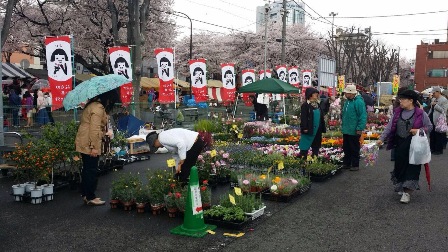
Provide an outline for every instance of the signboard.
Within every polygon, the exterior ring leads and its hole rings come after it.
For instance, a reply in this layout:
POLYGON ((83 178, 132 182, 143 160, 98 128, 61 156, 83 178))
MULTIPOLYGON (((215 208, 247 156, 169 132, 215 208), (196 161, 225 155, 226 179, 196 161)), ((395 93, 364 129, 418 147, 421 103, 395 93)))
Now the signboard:
POLYGON ((319 87, 321 86, 330 87, 334 87, 334 78, 336 70, 336 61, 333 59, 320 58, 319 60, 318 69, 318 83, 319 87))

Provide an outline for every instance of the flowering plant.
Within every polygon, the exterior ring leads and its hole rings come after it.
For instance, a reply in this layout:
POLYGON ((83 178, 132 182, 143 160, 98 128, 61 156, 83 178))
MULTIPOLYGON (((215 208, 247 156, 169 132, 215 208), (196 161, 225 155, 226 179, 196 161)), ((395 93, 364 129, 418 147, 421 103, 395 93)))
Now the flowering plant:
POLYGON ((378 156, 379 148, 377 144, 375 143, 370 143, 362 146, 361 151, 361 157, 365 158, 364 159, 365 165, 366 167, 370 166, 374 166, 376 162, 378 156))
POLYGON ((200 189, 201 199, 202 203, 206 203, 210 204, 211 202, 211 190, 208 186, 208 181, 206 180, 205 179, 200 187, 200 189))
POLYGON ((139 178, 136 174, 128 173, 124 174, 123 174, 117 179, 112 182, 111 197, 113 199, 118 199, 122 201, 123 202, 127 202, 135 200, 137 191, 142 186, 141 182, 139 178))
POLYGON ((148 187, 151 204, 152 203, 156 204, 164 202, 164 197, 170 190, 173 186, 172 185, 176 183, 176 180, 172 178, 172 174, 166 170, 156 170, 152 171, 148 170, 147 176, 148 182, 148 187))
POLYGON ((289 177, 277 176, 272 179, 272 184, 270 188, 271 192, 276 194, 285 195, 291 194, 294 191, 299 189, 301 184, 300 184, 298 180, 292 177, 289 177))

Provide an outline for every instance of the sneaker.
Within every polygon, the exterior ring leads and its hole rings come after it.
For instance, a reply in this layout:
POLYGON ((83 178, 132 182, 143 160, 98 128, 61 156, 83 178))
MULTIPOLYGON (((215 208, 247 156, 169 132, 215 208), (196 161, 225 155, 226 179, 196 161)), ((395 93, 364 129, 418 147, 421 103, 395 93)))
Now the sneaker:
POLYGON ((403 191, 396 192, 399 194, 397 195, 403 195, 403 191))
POLYGON ((401 203, 405 203, 406 204, 410 202, 410 194, 408 193, 403 192, 402 196, 400 200, 401 203))
POLYGON ((359 169, 359 167, 352 167, 351 166, 350 171, 358 171, 359 169))

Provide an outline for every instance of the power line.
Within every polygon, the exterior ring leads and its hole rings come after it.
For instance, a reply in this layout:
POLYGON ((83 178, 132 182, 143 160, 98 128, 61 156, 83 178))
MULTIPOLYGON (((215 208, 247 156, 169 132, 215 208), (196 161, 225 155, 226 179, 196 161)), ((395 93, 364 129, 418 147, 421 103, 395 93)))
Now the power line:
POLYGON ((433 11, 429 12, 413 13, 404 14, 386 15, 368 16, 354 16, 338 17, 334 17, 341 19, 341 18, 348 19, 360 19, 379 18, 384 18, 397 17, 410 16, 421 15, 432 14, 448 12, 448 10, 445 10, 441 11, 433 11))

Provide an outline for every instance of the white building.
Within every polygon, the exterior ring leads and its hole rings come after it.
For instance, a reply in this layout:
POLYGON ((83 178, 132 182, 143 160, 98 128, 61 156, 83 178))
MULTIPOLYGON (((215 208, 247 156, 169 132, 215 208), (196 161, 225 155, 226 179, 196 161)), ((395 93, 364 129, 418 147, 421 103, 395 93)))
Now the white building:
MULTIPOLYGON (((305 25, 305 19, 304 4, 301 2, 297 4, 295 1, 288 0, 286 4, 287 13, 286 24, 289 25, 296 24, 300 24, 305 25)), ((269 4, 269 10, 268 17, 271 21, 276 22, 282 22, 282 17, 281 13, 282 7, 282 0, 278 0, 269 4)), ((264 30, 265 14, 265 6, 257 6, 256 11, 256 20, 257 24, 256 29, 257 32, 264 30)))

